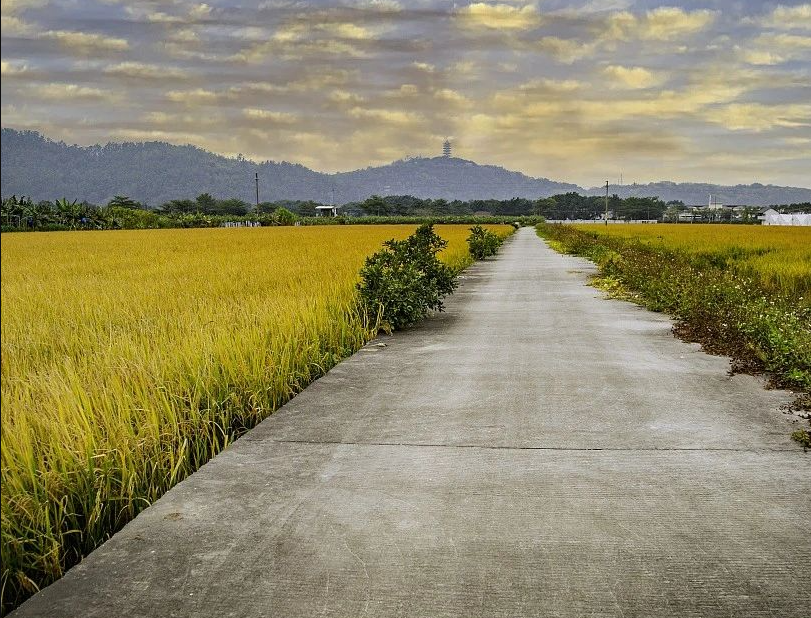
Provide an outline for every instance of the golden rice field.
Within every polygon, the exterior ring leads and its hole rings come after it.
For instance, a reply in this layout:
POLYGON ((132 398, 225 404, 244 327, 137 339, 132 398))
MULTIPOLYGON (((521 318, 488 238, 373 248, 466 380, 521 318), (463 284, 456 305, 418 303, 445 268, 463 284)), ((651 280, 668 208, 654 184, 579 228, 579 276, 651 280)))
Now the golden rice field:
MULTIPOLYGON (((355 286, 363 260, 389 238, 405 238, 415 227, 384 225, 9 234, 2 237, 2 603, 6 609, 50 581, 234 439, 373 336, 355 307, 355 286)), ((451 242, 441 259, 460 268, 470 262, 466 241, 468 225, 436 226, 437 233, 451 242)), ((513 229, 508 226, 487 226, 506 237, 513 229)))
POLYGON ((807 301, 811 296, 811 228, 725 224, 713 225, 666 224, 645 225, 635 224, 615 224, 609 225, 590 224, 576 225, 578 229, 630 239, 636 239, 650 245, 723 259, 741 271, 756 275, 767 289, 803 297, 807 301))

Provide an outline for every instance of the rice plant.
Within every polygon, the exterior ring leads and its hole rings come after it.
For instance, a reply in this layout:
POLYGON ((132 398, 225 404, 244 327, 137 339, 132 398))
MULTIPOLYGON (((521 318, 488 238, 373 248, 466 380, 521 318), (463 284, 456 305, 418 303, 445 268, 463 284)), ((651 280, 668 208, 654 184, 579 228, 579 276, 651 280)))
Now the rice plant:
POLYGON ((811 297, 811 228, 803 227, 755 226, 729 224, 711 225, 659 224, 654 225, 622 224, 607 225, 578 225, 577 229, 638 241, 655 248, 669 249, 704 258, 713 264, 735 269, 758 277, 767 288, 773 291, 797 296, 807 300, 811 297))
MULTIPOLYGON (((376 334, 358 310, 355 287, 363 260, 389 238, 405 238, 416 226, 331 226, 311 227, 79 232, 4 235, 2 243, 2 603, 4 612, 55 579, 161 495, 376 334)), ((451 242, 441 258, 457 269, 471 262, 466 243, 467 225, 436 226, 439 234, 451 242)), ((510 226, 492 226, 503 236, 512 231, 510 226)))

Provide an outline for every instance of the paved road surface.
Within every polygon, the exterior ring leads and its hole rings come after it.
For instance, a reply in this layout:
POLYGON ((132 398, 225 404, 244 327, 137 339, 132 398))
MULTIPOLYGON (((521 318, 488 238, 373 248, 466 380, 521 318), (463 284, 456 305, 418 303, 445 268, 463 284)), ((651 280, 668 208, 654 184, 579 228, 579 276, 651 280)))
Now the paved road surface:
POLYGON ((727 375, 728 362, 672 338, 668 320, 627 303, 606 300, 585 284, 589 263, 552 252, 527 228, 508 243, 499 258, 472 267, 445 312, 419 327, 370 345, 310 387, 279 412, 173 490, 60 581, 26 603, 17 616, 125 617, 202 616, 352 617, 657 616, 809 616, 811 457, 790 441, 791 421, 778 410, 787 393, 765 390, 754 377, 727 375))

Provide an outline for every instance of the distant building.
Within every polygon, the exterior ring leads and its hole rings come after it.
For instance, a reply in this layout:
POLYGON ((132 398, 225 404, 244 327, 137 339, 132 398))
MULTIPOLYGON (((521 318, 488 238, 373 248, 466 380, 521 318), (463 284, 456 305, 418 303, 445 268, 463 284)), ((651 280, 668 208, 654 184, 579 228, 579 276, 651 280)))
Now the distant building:
POLYGON ((688 209, 679 213, 677 219, 680 222, 685 222, 702 221, 702 216, 701 211, 702 207, 696 206, 690 206, 686 208, 688 209))
POLYGON ((762 225, 791 226, 811 226, 811 214, 797 213, 780 213, 772 207, 762 212, 758 218, 762 223, 762 225))
POLYGON ((334 205, 319 205, 315 207, 317 217, 324 216, 330 216, 334 217, 338 215, 338 206, 334 205))
POLYGON ((450 140, 446 138, 443 143, 443 147, 442 151, 443 153, 443 157, 448 158, 450 158, 452 154, 452 146, 450 140))
POLYGON ((720 203, 717 196, 710 194, 709 197, 709 201, 707 207, 710 210, 717 210, 725 208, 724 204, 720 203))

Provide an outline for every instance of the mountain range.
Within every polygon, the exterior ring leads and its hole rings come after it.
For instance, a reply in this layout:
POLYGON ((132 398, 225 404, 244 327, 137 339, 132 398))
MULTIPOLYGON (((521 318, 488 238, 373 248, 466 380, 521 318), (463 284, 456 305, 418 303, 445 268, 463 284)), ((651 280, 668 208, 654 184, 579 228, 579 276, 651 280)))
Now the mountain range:
MULTIPOLYGON (((0 140, 0 192, 4 198, 13 194, 30 196, 35 201, 65 197, 103 205, 115 195, 125 195, 154 207, 173 199, 192 198, 201 193, 209 193, 218 198, 235 197, 252 203, 255 198, 254 176, 259 174, 261 201, 292 200, 344 203, 360 201, 372 195, 411 195, 415 197, 452 200, 538 198, 571 191, 589 195, 603 195, 604 187, 586 189, 574 184, 532 177, 494 165, 484 165, 454 157, 409 158, 386 165, 333 174, 318 172, 298 164, 269 161, 258 163, 241 157, 229 158, 190 145, 178 146, 162 142, 114 143, 85 147, 53 141, 37 132, 3 128, 0 140)), ((662 181, 650 184, 612 185, 610 191, 621 196, 657 196, 666 201, 679 200, 691 205, 707 203, 710 194, 721 203, 758 206, 811 201, 811 189, 758 184, 730 186, 662 181)))

